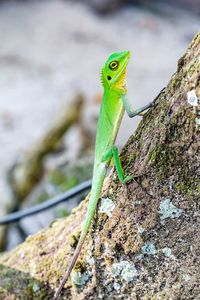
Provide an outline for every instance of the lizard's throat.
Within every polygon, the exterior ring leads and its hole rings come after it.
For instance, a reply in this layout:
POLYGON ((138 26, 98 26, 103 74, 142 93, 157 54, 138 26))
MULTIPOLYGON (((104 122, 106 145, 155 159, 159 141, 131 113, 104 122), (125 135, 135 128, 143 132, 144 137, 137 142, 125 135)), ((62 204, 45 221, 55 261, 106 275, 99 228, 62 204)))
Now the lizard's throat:
POLYGON ((115 88, 121 90, 126 93, 127 92, 127 88, 126 75, 126 70, 124 70, 120 75, 116 83, 115 84, 115 88))

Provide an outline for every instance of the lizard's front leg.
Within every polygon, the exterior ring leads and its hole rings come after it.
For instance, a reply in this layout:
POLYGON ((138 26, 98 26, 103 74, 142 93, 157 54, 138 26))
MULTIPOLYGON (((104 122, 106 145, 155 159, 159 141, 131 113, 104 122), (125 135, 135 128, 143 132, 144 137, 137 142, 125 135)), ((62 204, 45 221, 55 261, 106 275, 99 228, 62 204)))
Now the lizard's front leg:
POLYGON ((144 114, 143 112, 151 107, 155 106, 154 105, 154 102, 150 102, 150 103, 134 111, 133 111, 129 102, 126 96, 127 95, 122 95, 121 98, 125 109, 127 113, 130 118, 134 117, 138 115, 143 116, 144 114))

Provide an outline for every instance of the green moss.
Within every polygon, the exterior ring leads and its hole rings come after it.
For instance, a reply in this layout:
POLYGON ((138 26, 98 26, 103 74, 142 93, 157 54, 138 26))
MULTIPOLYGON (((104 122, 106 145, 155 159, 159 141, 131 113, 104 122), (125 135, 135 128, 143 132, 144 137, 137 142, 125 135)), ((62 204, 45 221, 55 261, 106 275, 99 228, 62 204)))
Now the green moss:
MULTIPOLYGON (((165 150, 159 145, 160 146, 156 146, 151 152, 149 156, 149 161, 151 161, 155 166, 159 174, 160 180, 162 177, 162 175, 164 175, 166 171, 166 161, 167 155, 166 150, 165 150)), ((169 165, 169 160, 168 163, 169 165)))
POLYGON ((130 152, 128 157, 126 157, 126 165, 130 164, 128 163, 133 163, 136 159, 138 156, 138 151, 134 150, 136 151, 132 151, 131 154, 130 152))
POLYGON ((50 299, 48 298, 52 296, 51 290, 47 291, 48 288, 41 282, 36 279, 31 277, 29 273, 26 273, 16 269, 14 269, 4 265, 0 265, 0 299, 21 299, 21 295, 23 290, 23 299, 27 300, 30 299, 50 299), (12 298, 11 295, 14 295, 15 298, 12 298), (3 298, 6 294, 7 296, 3 298))
POLYGON ((180 86, 182 82, 182 75, 180 76, 179 77, 177 73, 176 76, 174 76, 171 80, 171 82, 173 89, 178 89, 180 86))
POLYGON ((159 146, 154 148, 153 149, 150 154, 149 156, 149 160, 155 162, 156 162, 160 155, 161 148, 159 146))
POLYGON ((194 64, 192 64, 189 68, 188 72, 191 77, 196 70, 196 68, 194 64))
POLYGON ((87 265, 85 261, 86 260, 84 260, 79 257, 74 269, 75 271, 80 273, 82 274, 86 272, 87 272, 87 265))
POLYGON ((70 236, 69 242, 71 247, 76 248, 77 245, 80 237, 81 232, 79 229, 78 231, 73 233, 74 234, 70 236))
POLYGON ((183 181, 176 183, 175 187, 178 192, 183 194, 185 195, 192 196, 200 193, 200 179, 198 178, 194 178, 187 181, 183 181))

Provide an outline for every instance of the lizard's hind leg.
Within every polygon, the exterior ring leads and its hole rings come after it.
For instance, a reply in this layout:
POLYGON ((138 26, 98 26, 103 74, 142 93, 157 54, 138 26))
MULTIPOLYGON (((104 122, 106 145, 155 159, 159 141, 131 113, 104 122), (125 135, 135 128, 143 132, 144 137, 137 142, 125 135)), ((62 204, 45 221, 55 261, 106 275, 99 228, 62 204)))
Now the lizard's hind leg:
POLYGON ((115 165, 119 180, 122 184, 126 184, 127 182, 131 181, 133 177, 131 176, 125 176, 123 171, 119 155, 118 150, 118 149, 114 144, 111 149, 104 154, 102 161, 109 161, 112 157, 114 161, 114 165, 115 165))

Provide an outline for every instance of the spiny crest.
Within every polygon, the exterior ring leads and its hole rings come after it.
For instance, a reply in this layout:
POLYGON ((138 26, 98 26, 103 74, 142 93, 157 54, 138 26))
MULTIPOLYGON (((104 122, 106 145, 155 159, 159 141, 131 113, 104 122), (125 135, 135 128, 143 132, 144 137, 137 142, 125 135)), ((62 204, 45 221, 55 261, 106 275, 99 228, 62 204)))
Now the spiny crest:
POLYGON ((102 67, 100 74, 100 79, 102 86, 103 84, 103 69, 102 67))

